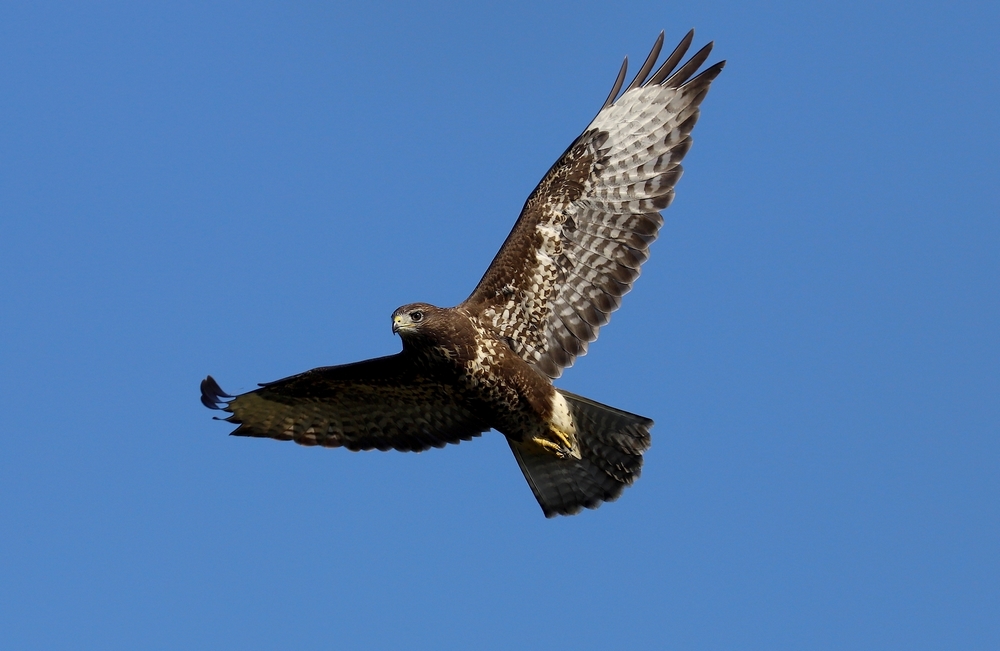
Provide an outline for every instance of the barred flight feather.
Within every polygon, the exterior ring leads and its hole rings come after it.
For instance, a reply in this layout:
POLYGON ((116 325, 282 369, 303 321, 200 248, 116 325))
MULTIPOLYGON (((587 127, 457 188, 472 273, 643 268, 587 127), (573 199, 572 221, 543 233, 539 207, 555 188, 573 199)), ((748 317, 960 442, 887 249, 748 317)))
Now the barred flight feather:
POLYGON ((725 62, 718 63, 692 78, 710 54, 711 43, 672 73, 691 43, 693 34, 689 32, 661 67, 649 77, 662 46, 662 34, 631 84, 618 96, 624 77, 624 65, 602 110, 550 170, 529 197, 514 228, 474 292, 461 306, 510 343, 516 354, 553 379, 587 350, 587 344, 595 339, 634 282, 663 221, 658 211, 668 207, 674 196, 674 187, 683 172, 680 162, 691 147, 691 132, 699 116, 699 105, 725 62))
POLYGON ((202 403, 211 408, 223 410, 232 414, 224 420, 239 425, 232 435, 292 440, 306 446, 343 447, 352 450, 385 450, 418 451, 471 439, 490 428, 472 413, 466 403, 455 396, 453 388, 414 372, 412 365, 401 354, 342 366, 320 368, 263 385, 259 389, 234 397, 225 394, 211 376, 202 382, 202 403))

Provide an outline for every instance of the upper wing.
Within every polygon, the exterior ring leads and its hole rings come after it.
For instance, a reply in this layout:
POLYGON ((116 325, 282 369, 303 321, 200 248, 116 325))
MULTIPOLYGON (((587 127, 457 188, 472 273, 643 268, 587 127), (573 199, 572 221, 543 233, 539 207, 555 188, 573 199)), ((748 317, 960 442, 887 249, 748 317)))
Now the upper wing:
POLYGON ((201 383, 202 401, 206 406, 232 413, 226 420, 240 425, 232 434, 290 440, 305 445, 342 446, 351 450, 388 449, 418 451, 470 439, 489 429, 448 386, 426 378, 401 354, 346 365, 320 368, 263 385, 259 389, 234 397, 224 393, 211 375, 201 383))
POLYGON ((632 83, 618 96, 625 74, 627 59, 605 104, 594 120, 549 170, 527 200, 514 227, 472 295, 461 305, 472 315, 493 326, 515 352, 541 372, 555 379, 586 350, 634 282, 663 221, 658 211, 667 207, 674 196, 673 187, 682 172, 680 162, 691 146, 690 133, 699 115, 699 106, 725 62, 720 62, 691 78, 711 52, 711 42, 671 75, 692 41, 693 29, 653 75, 647 79, 661 51, 663 32, 632 83))

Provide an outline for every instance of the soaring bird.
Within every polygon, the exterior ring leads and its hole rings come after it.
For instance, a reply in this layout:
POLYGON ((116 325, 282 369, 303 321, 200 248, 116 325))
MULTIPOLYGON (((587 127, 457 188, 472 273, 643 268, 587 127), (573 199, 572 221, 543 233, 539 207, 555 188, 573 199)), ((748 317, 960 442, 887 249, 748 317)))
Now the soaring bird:
POLYGON ((202 404, 231 414, 224 420, 239 425, 231 434, 358 450, 418 451, 471 439, 492 428, 504 435, 545 516, 576 513, 616 499, 639 476, 653 421, 553 387, 552 381, 588 349, 636 279, 663 222, 660 212, 670 204, 702 102, 726 62, 719 62, 696 74, 711 52, 711 42, 678 67, 693 41, 693 29, 654 72, 663 42, 663 32, 631 83, 621 91, 627 70, 627 57, 607 98, 594 120, 554 163, 526 201, 514 227, 470 297, 454 307, 443 308, 424 303, 407 304, 392 312, 392 330, 403 340, 401 353, 340 366, 321 367, 271 383, 235 397, 225 393, 210 375, 201 384, 202 404))

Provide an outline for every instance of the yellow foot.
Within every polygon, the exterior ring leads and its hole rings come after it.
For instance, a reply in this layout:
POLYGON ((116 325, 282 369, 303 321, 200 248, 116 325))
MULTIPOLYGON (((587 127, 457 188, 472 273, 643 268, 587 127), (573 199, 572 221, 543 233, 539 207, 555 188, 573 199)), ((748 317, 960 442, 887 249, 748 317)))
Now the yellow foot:
POLYGON ((569 435, 554 427, 549 427, 549 433, 557 440, 554 441, 547 438, 537 437, 531 438, 532 442, 544 449, 553 453, 560 458, 579 458, 580 456, 573 440, 569 435))

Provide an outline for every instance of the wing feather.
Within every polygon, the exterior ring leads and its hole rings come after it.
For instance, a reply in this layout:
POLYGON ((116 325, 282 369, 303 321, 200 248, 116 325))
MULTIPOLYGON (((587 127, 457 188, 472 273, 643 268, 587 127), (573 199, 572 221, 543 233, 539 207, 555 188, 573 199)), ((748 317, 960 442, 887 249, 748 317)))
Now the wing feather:
POLYGON ((626 70, 623 64, 607 102, 582 135, 567 149, 527 199, 519 219, 474 292, 460 307, 509 341, 514 351, 539 371, 554 378, 587 351, 587 344, 597 338, 599 328, 605 325, 635 281, 663 222, 659 212, 670 204, 683 169, 680 162, 691 147, 690 134, 698 118, 700 104, 725 62, 719 62, 693 77, 712 51, 709 43, 673 72, 693 41, 691 31, 649 79, 662 45, 662 34, 633 80, 619 97, 626 70))
POLYGON ((692 43, 694 35, 694 31, 692 28, 685 36, 652 77, 645 83, 649 85, 661 84, 683 58, 692 43))
POLYGON ((671 76, 663 82, 664 87, 677 88, 684 84, 698 69, 707 59, 713 48, 715 43, 711 42, 704 46, 687 62, 671 76))
POLYGON ((231 413, 225 420, 239 425, 232 435, 292 440, 300 444, 347 448, 351 450, 385 450, 418 451, 470 439, 489 429, 453 387, 430 379, 421 374, 403 352, 397 355, 339 366, 319 368, 263 385, 259 389, 234 397, 224 393, 211 376, 202 382, 202 401, 205 405, 231 413))
POLYGON ((640 69, 633 80, 627 88, 626 92, 635 88, 642 86, 645 80, 659 56, 664 40, 664 31, 661 31, 650 52, 640 69))

